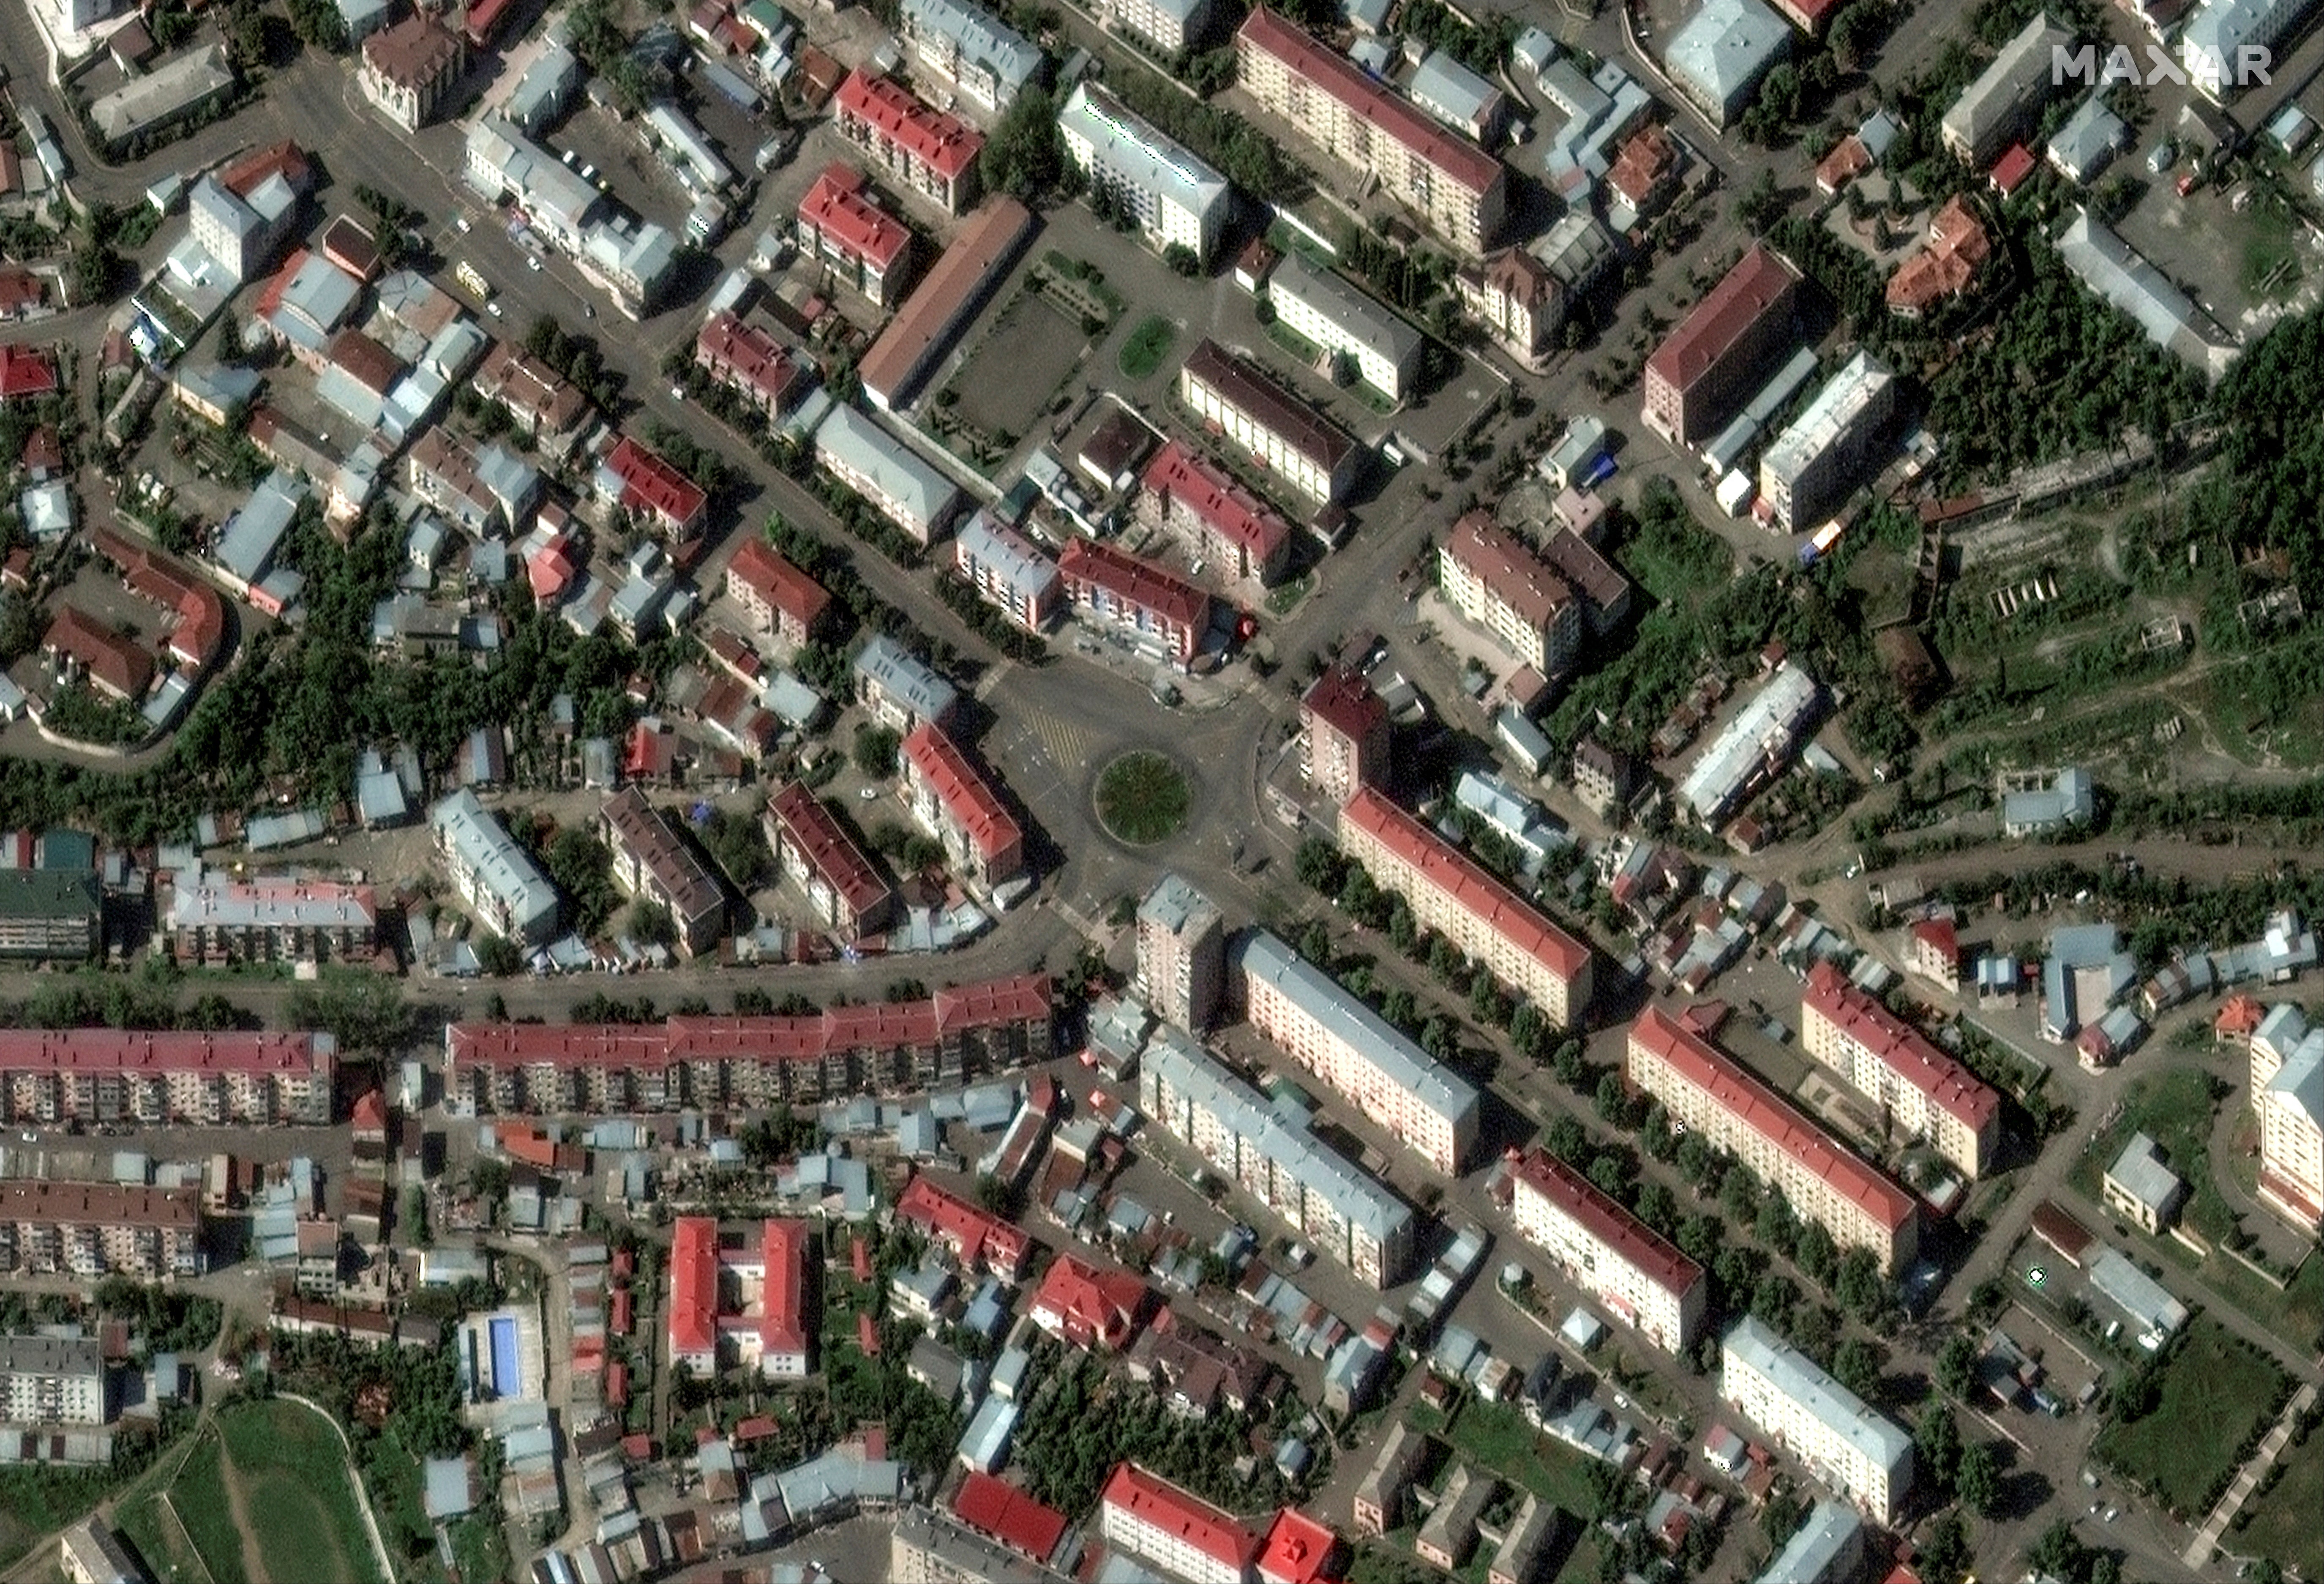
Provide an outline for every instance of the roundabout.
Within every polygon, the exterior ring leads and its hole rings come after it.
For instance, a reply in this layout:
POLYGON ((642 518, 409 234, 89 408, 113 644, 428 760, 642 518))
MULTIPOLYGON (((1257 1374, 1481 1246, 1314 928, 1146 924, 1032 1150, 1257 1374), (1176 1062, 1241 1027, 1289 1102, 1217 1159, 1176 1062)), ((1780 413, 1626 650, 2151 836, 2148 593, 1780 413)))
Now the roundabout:
POLYGON ((1186 826, 1193 793, 1185 773, 1170 755, 1155 749, 1138 747, 1111 759, 1098 776, 1093 797, 1097 820, 1105 833, 1129 847, 1149 847, 1173 837, 1186 826))

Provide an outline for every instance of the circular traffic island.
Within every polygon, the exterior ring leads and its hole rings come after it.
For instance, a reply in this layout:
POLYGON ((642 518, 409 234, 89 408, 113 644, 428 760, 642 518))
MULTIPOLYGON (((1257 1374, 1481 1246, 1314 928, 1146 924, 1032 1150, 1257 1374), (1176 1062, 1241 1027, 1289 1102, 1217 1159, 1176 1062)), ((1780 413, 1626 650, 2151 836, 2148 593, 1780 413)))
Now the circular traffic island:
POLYGON ((1167 755, 1148 748, 1125 753, 1110 763, 1098 778, 1094 797, 1097 820, 1107 833, 1124 844, 1141 847, 1154 845, 1178 833, 1185 826, 1191 804, 1191 790, 1185 774, 1167 755))

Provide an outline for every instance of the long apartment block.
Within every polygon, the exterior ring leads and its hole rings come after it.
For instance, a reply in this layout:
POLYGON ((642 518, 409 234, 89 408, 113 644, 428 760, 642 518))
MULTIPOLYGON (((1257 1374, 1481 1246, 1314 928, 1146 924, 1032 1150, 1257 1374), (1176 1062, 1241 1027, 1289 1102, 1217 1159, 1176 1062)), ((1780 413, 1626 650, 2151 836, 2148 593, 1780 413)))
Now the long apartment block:
POLYGON ((1366 450, 1354 438, 1248 360, 1205 339, 1197 345, 1182 367, 1178 395, 1190 412, 1296 492, 1323 505, 1337 503, 1348 494, 1360 473, 1366 450))
POLYGON ((1812 1476, 1882 1524, 1892 1521, 1913 1481, 1913 1440, 1894 1422, 1871 1409, 1757 1318, 1748 1316, 1736 1323, 1722 1339, 1722 1365, 1719 1386, 1720 1397, 1805 1464, 1812 1476))
POLYGON ((1388 194, 1414 209, 1442 236, 1473 255, 1488 251, 1503 229, 1508 205, 1508 172, 1499 160, 1443 128, 1423 111, 1274 11, 1255 6, 1235 37, 1239 83, 1268 111, 1341 164, 1361 176, 1377 178, 1388 194))
POLYGON ((1842 1077, 1853 1088, 1880 1106, 1891 1125, 1929 1141, 1947 1161, 1973 1179, 1984 1173, 1999 1143, 2001 1106, 1997 1092, 1869 995, 1853 986, 1835 965, 1820 961, 1809 975, 1802 1012, 1802 1045, 1808 1054, 1842 1077))
POLYGON ((325 1125, 333 1120, 337 1042, 327 1033, 247 1032, 143 1032, 28 1029, 0 1031, 0 1122, 51 1125, 75 1122, 91 1125, 134 1121, 152 1125, 325 1125))
POLYGON ((1132 113, 1102 88, 1085 81, 1077 85, 1058 113, 1058 127, 1068 154, 1097 190, 1105 193, 1157 249, 1185 245, 1205 265, 1215 253, 1233 202, 1227 180, 1190 151, 1132 113))
POLYGON ((1472 1086, 1428 1055, 1343 987, 1268 931, 1254 931, 1239 939, 1229 950, 1229 985, 1241 1000, 1250 1025, 1362 1110, 1364 1115, 1443 1173, 1457 1174, 1473 1152, 1479 1128, 1479 1095, 1472 1086))
POLYGON ((1378 885, 1403 894, 1421 926, 1441 933, 1463 954, 1484 964, 1500 982, 1524 996, 1559 1030, 1577 1025, 1591 1004, 1594 975, 1591 949, 1552 922, 1427 826, 1372 787, 1358 787, 1339 816, 1338 838, 1342 853, 1363 864, 1378 885))
POLYGON ((115 1274, 152 1277, 198 1274, 202 1267, 200 1195, 193 1189, 165 1190, 137 1185, 12 1180, 0 1182, 0 1272, 96 1278, 115 1274))
POLYGON ((840 134, 866 153, 902 185, 939 204, 947 214, 959 215, 973 202, 977 194, 977 163, 983 135, 964 123, 926 104, 895 80, 858 69, 844 81, 832 101, 840 134))
POLYGON ((1199 1153, 1210 1165, 1250 1191, 1305 1239, 1375 1288, 1386 1289, 1400 1281, 1410 1268, 1416 1247, 1416 1215, 1398 1196, 1277 1111, 1266 1098, 1185 1035, 1166 1025, 1156 1033, 1140 1057, 1139 1081, 1142 1111, 1199 1153))
POLYGON ((1563 1274, 1613 1315, 1667 1353, 1680 1353, 1694 1345, 1708 1316, 1708 1286, 1702 1268, 1569 1165, 1537 1148, 1509 1166, 1510 1215, 1520 1235, 1549 1255, 1563 1274))
POLYGON ((752 1107, 929 1086, 1047 1060, 1051 1054, 1051 982, 1046 975, 1027 975, 944 989, 921 1001, 836 1007, 813 1014, 758 1017, 680 1016, 656 1026, 452 1024, 446 1029, 445 1075, 449 1103, 467 1112, 506 1115, 618 1114, 724 1107, 752 1107))
POLYGON ((358 962, 371 959, 377 945, 377 905, 374 886, 280 880, 249 882, 188 878, 174 888, 166 922, 172 952, 180 964, 301 960, 358 962))
POLYGON ((1728 1151, 1766 1182, 1781 1189, 1795 1214, 1821 1225, 1842 1249, 1862 1247, 1873 1252, 1885 1274, 1895 1274, 1910 1263, 1917 1248, 1918 1211, 1913 1196, 1853 1153, 1762 1080, 1658 1008, 1650 1008, 1630 1028, 1625 1066, 1629 1083, 1659 1099, 1674 1123, 1702 1135, 1712 1146, 1728 1151))

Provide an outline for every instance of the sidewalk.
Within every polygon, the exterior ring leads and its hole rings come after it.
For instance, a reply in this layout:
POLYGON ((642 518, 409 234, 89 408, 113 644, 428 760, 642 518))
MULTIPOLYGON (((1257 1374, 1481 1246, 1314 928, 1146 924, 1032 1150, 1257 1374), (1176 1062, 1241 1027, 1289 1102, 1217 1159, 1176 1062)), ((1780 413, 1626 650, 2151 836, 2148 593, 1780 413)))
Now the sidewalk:
POLYGON ((2273 1466, 2290 1436, 2293 1426, 2316 1398, 2317 1385, 2311 1381, 2296 1392, 2253 1458, 2246 1461, 2232 1485, 2197 1533, 2181 1557, 2190 1567, 2200 1569, 2209 1563, 2219 1539, 2261 1479, 2273 1466))

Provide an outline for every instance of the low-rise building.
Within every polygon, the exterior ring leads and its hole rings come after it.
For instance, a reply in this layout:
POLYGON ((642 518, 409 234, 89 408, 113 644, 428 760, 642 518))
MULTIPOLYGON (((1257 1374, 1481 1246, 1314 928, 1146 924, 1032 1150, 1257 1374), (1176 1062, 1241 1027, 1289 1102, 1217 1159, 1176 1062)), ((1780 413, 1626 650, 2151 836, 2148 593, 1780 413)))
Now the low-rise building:
POLYGON ((374 887, 312 881, 235 882, 205 877, 182 879, 173 889, 166 921, 171 952, 180 962, 198 965, 305 960, 359 963, 371 960, 377 948, 377 906, 374 887))
POLYGON ((918 820, 942 841, 953 869, 960 878, 988 889, 1009 882, 1025 869, 1024 833, 990 781, 945 732, 924 722, 907 735, 901 748, 903 796, 918 820))
POLYGON ((1430 1438, 1397 1417, 1352 1500, 1351 1523, 1357 1533, 1378 1538, 1403 1526, 1406 1521, 1406 1499, 1432 1460, 1436 1447, 1430 1438))
POLYGON ((435 843, 457 888, 484 927, 522 946, 545 944, 554 930, 559 916, 559 898, 555 887, 495 815, 484 809, 474 792, 464 788, 437 804, 429 815, 435 843))
POLYGON ((665 814, 653 808, 641 790, 632 784, 606 801, 597 819, 602 837, 613 857, 613 877, 625 894, 663 909, 675 930, 678 949, 688 958, 715 949, 726 924, 725 892, 712 871, 665 814))
POLYGON ((1745 1317, 1731 1328, 1721 1342, 1720 1400, 1766 1431, 1806 1465, 1812 1475, 1879 1524, 1891 1523, 1911 1487, 1914 1474, 1913 1442, 1893 1422, 1872 1410, 1756 1317, 1745 1317))
POLYGON ((409 134, 436 119, 467 67, 466 43, 462 35, 425 13, 418 13, 363 40, 358 82, 372 105, 409 134))
POLYGON ((798 882, 817 920, 843 938, 854 940, 876 932, 890 921, 895 907, 895 894, 886 878, 825 806, 802 783, 791 782, 770 798, 764 820, 769 844, 785 875, 798 882))
POLYGON ((796 235, 800 249, 815 256, 846 286, 862 292, 879 307, 892 307, 902 301, 913 279, 914 236, 908 226, 874 204, 865 173, 836 161, 825 168, 801 199, 796 213, 796 235))
POLYGON ((1567 317, 1570 295, 1545 262, 1526 248, 1512 246, 1500 249, 1454 274, 1453 286, 1465 309, 1506 351, 1530 366, 1543 366, 1567 317))
POLYGON ((1519 1234, 1551 1256, 1563 1275, 1618 1318, 1667 1353, 1683 1354, 1694 1344, 1708 1314, 1708 1283, 1701 1267, 1570 1166, 1537 1148, 1509 1165, 1510 1214, 1519 1234))
POLYGON ((874 636, 858 653, 853 671, 863 702, 880 721, 903 734, 925 723, 948 730, 959 698, 952 684, 885 634, 874 636))
POLYGON ((1057 566, 1068 605, 1089 613, 1092 619, 1130 634, 1134 642, 1184 666, 1199 650, 1209 629, 1210 598, 1206 592, 1162 566, 1105 543, 1076 537, 1067 544, 1057 566))
POLYGON ((1822 694, 1813 677, 1787 659, 1778 663, 1764 686, 1730 720, 1698 758, 1676 788, 1677 800, 1707 829, 1715 829, 1784 768, 1821 709, 1822 694))
POLYGON ((1852 1507, 1827 1498, 1818 1500, 1807 1517, 1758 1578, 1757 1584, 1845 1584, 1860 1577, 1867 1546, 1864 1521, 1852 1507))
POLYGON ((1704 0, 1704 4, 1672 38, 1663 59, 1668 80, 1714 127, 1729 127, 1751 105, 1764 79, 1788 54, 1793 38, 1791 27, 1759 0, 1704 0))
POLYGON ((1402 401, 1420 374, 1426 341, 1419 330, 1337 274, 1308 263, 1295 252, 1285 257, 1269 280, 1268 299, 1283 325, 1312 343, 1333 364, 1343 358, 1353 376, 1394 401, 1402 401))
POLYGON ((1585 612, 1570 587, 1551 565, 1493 522, 1489 514, 1480 509, 1465 514, 1448 535, 1438 555, 1439 587, 1448 603, 1465 619, 1485 629, 1513 658, 1547 677, 1559 676, 1572 665, 1582 635, 1585 612))
POLYGON ((666 1329, 668 1357, 673 1365, 683 1363, 699 1377, 714 1374, 724 1358, 731 1358, 769 1380, 801 1380, 811 1373, 816 1325, 807 1300, 816 1240, 807 1222, 768 1218, 751 1235, 729 1242, 722 1238, 715 1218, 681 1216, 674 1224, 670 1266, 670 1302, 666 1329))
POLYGON ((736 394, 743 403, 771 422, 799 403, 810 383, 803 365, 767 331, 723 309, 711 313, 696 337, 694 364, 713 382, 736 394))
POLYGON ((1414 1537, 1415 1551, 1422 1559, 1442 1570, 1451 1571, 1464 1566, 1477 1542, 1480 1523, 1499 1492, 1499 1482, 1492 1475, 1479 1472, 1475 1467, 1464 1461, 1454 1468, 1414 1537))
POLYGON ((1991 252, 1991 238, 1964 194, 1956 194, 1931 218, 1925 245, 1901 263, 1886 285, 1886 301, 1891 312, 1908 320, 1919 318, 1941 302, 1968 293, 1991 252))
POLYGON ((1406 95, 1428 113, 1488 150, 1499 144, 1510 113, 1508 97, 1487 79, 1465 66, 1443 49, 1433 49, 1418 63, 1406 85, 1406 95))
POLYGON ((625 434, 613 447, 593 476, 592 489, 600 501, 650 525, 666 542, 683 547, 696 539, 706 517, 707 493, 669 461, 625 434))
POLYGON ((2187 1184, 2169 1168, 2162 1148, 2144 1132, 2136 1133, 2128 1140, 2102 1176, 2101 1197, 2107 1209, 2153 1236, 2169 1229, 2187 1193, 2187 1184))
POLYGON ((1181 370, 1178 395, 1191 412, 1302 496, 1325 505, 1343 499, 1362 468, 1365 451, 1354 437, 1319 413, 1253 364, 1204 338, 1188 357, 1181 370))
POLYGON ((1190 151, 1127 109, 1106 90, 1086 80, 1077 84, 1058 114, 1058 127, 1068 157, 1085 174, 1093 191, 1104 194, 1158 250, 1183 245, 1205 267, 1215 253, 1233 201, 1228 181, 1190 151))
POLYGON ((923 283, 865 355, 858 369, 866 399, 884 412, 907 408, 1016 261, 1036 227, 1033 213, 1015 199, 1001 195, 987 202, 964 224, 923 283))
POLYGON ((2072 43, 2070 33, 2052 24, 2045 13, 2036 13, 1967 87, 1939 123, 1943 144, 1971 169, 1984 170, 2008 144, 2028 134, 2060 80, 2054 55, 2072 43))
POLYGON ((2088 825, 2095 812, 2094 783, 2089 772, 2081 767, 2070 766, 2053 771, 2009 774, 2002 796, 2001 825, 2004 837, 2014 839, 2052 834, 2088 825))
POLYGON ((487 403, 497 403, 509 412, 516 433, 530 440, 544 458, 555 463, 567 459, 591 426, 595 412, 588 397, 566 377, 514 343, 496 340, 474 375, 474 389, 487 403))

